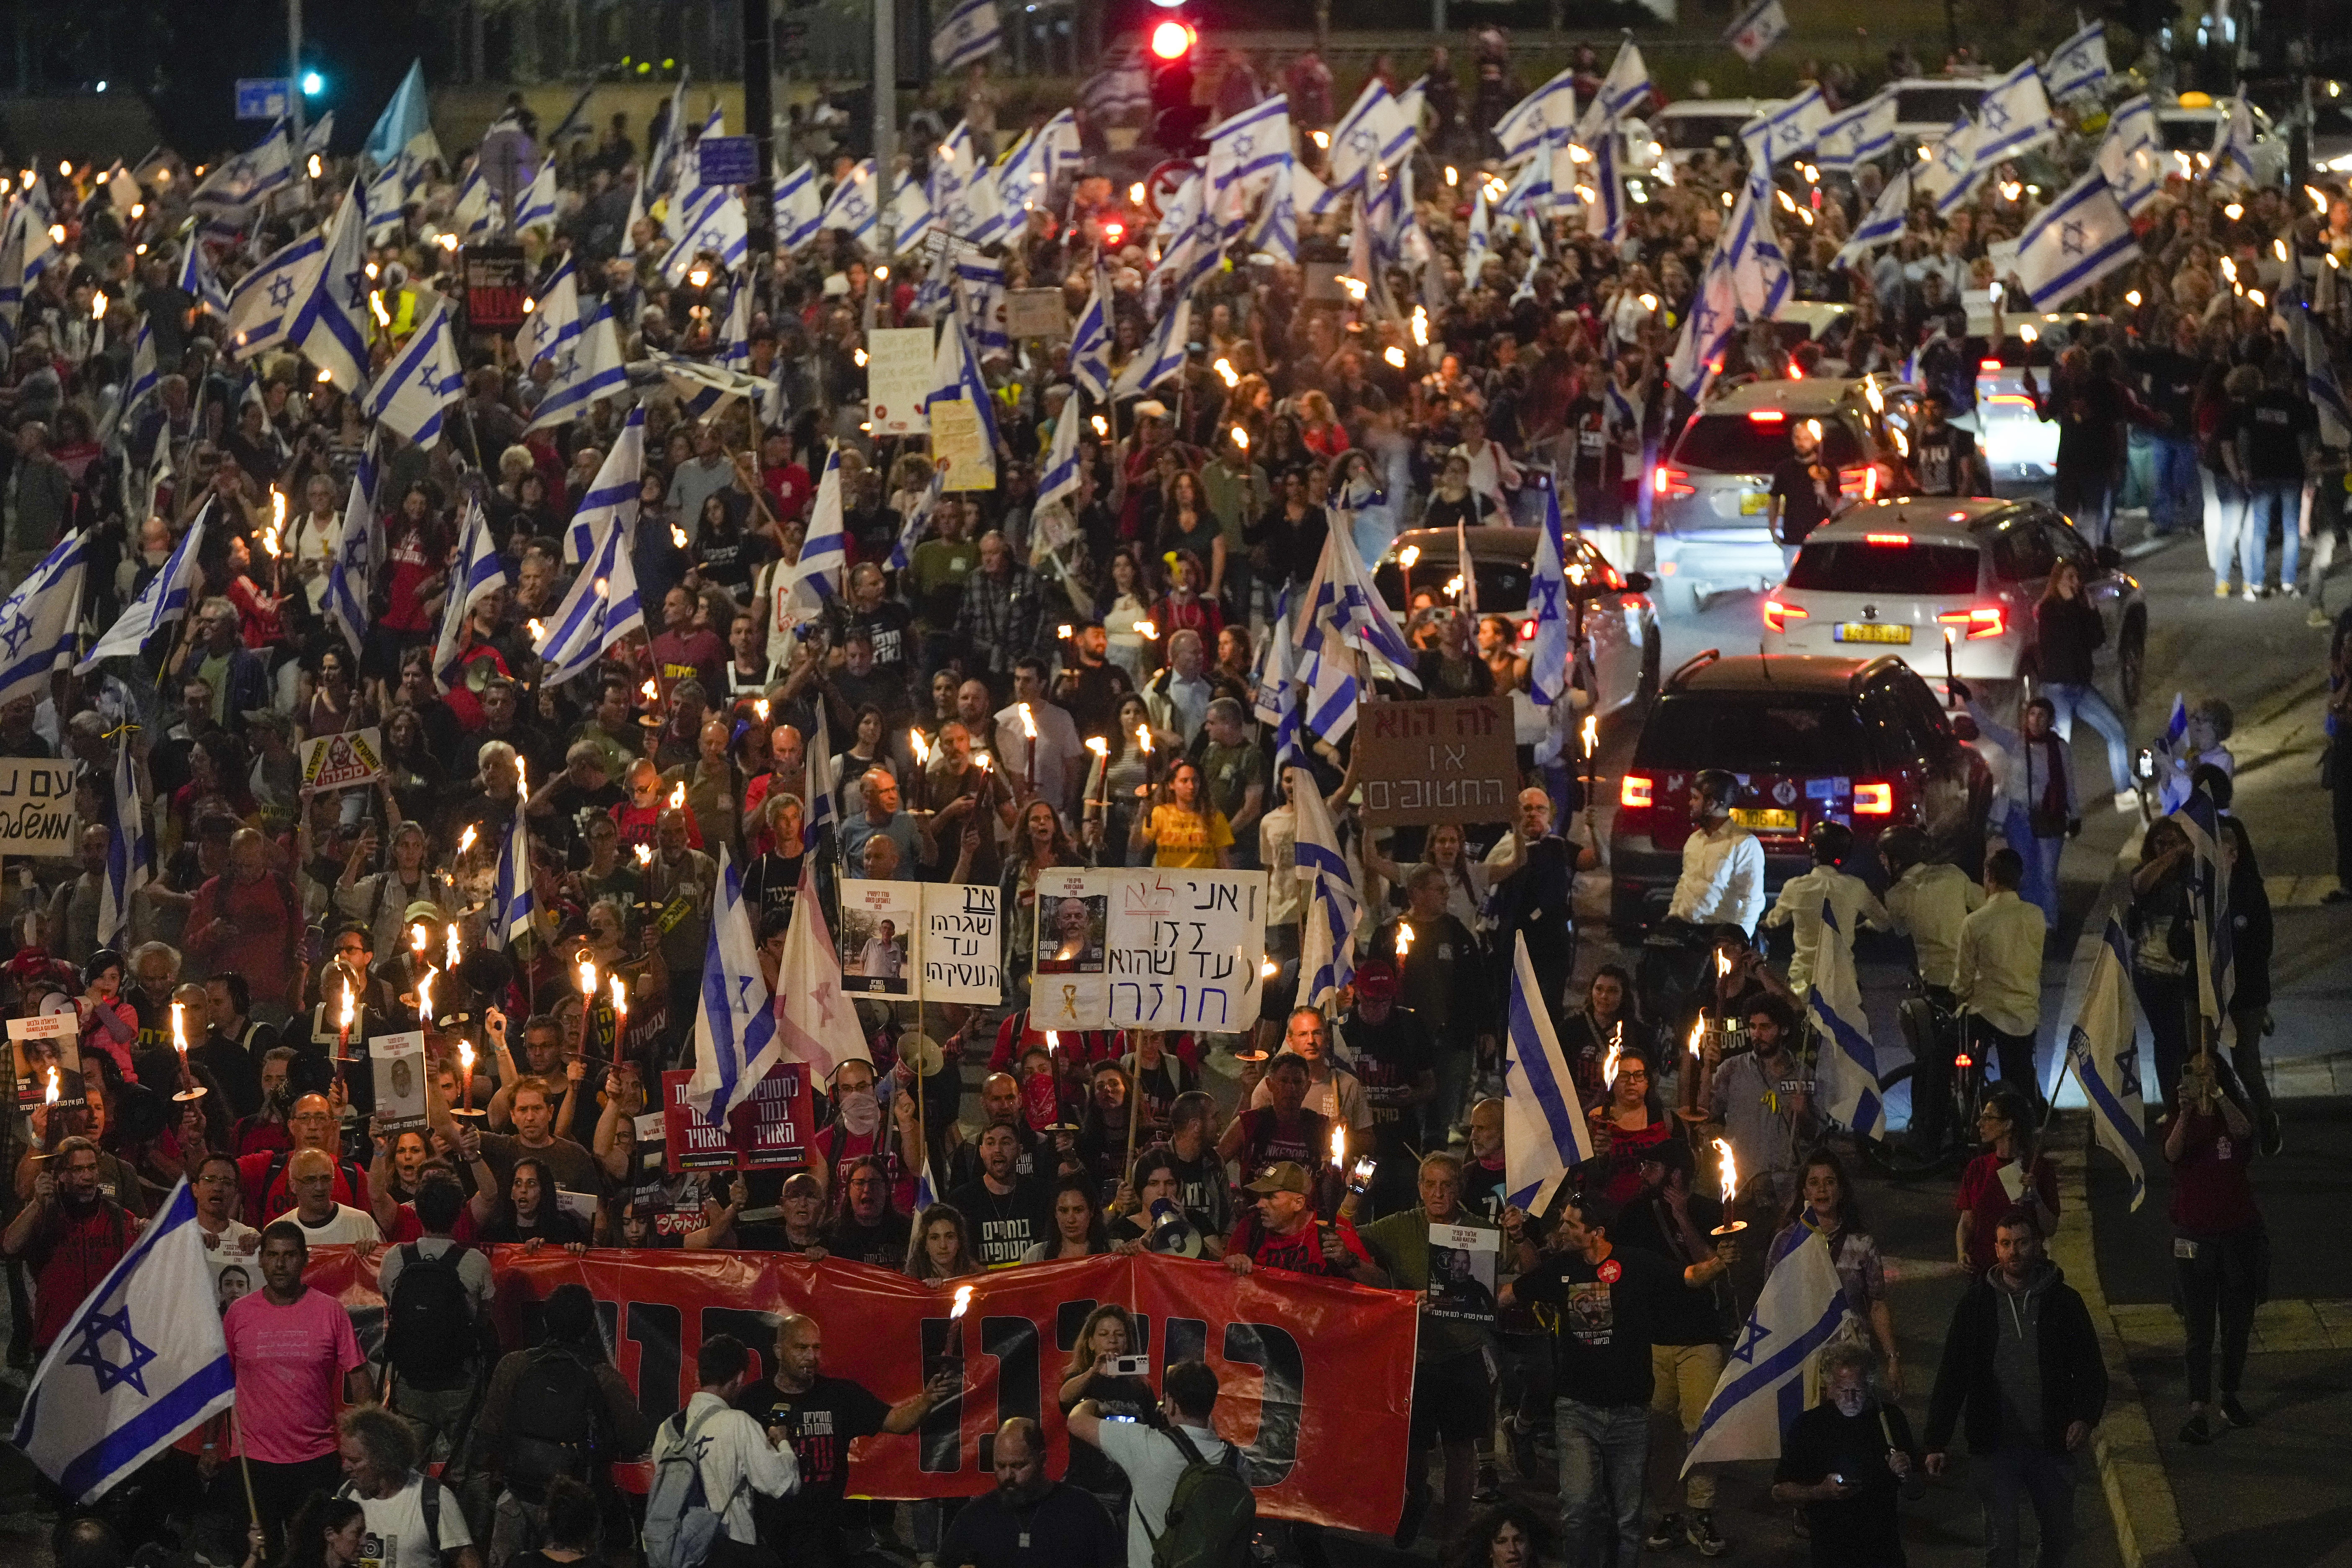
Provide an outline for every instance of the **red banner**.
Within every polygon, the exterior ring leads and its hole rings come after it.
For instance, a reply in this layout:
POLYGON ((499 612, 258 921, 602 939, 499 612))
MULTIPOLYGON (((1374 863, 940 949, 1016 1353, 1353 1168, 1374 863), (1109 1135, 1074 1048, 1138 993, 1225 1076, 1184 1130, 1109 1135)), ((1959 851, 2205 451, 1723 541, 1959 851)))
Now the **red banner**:
MULTIPOLYGON (((1049 1436, 1051 1472, 1065 1473, 1068 1441, 1056 1396, 1070 1345, 1097 1302, 1116 1300, 1136 1312, 1157 1375, 1171 1360, 1203 1359, 1220 1377, 1217 1430, 1246 1450, 1265 1514, 1381 1533, 1392 1530, 1403 1493, 1418 1297, 1284 1273, 1235 1276, 1219 1264, 1148 1255, 1027 1267, 965 1279, 976 1290, 963 1320, 948 1317, 952 1291, 860 1265, 755 1253, 602 1251, 585 1255, 492 1248, 503 1342, 521 1344, 539 1301, 560 1283, 581 1282, 597 1298, 607 1341, 647 1416, 658 1420, 678 1410, 693 1390, 695 1357, 705 1334, 731 1333, 753 1352, 755 1377, 767 1375, 774 1324, 783 1312, 808 1313, 825 1328, 824 1372, 854 1380, 894 1405, 919 1391, 925 1364, 961 1355, 966 1384, 961 1399, 931 1411, 917 1434, 864 1439, 852 1447, 851 1493, 887 1500, 975 1495, 994 1485, 989 1452, 996 1426, 1015 1415, 1041 1419, 1049 1436)), ((380 1343, 383 1303, 375 1288, 375 1265, 339 1247, 315 1251, 307 1279, 344 1304, 371 1354, 380 1343)))

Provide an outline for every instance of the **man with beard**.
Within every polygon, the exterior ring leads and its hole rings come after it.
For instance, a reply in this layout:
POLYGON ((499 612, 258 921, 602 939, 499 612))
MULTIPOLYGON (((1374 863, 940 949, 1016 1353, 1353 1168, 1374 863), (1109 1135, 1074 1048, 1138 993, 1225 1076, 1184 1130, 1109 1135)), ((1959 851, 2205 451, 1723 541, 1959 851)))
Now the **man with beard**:
MULTIPOLYGON (((826 1251, 835 1257, 894 1270, 903 1268, 908 1255, 909 1217, 897 1212, 890 1202, 890 1183, 881 1157, 867 1154, 849 1161, 842 1173, 844 1208, 824 1238, 826 1251)), ((804 1486, 808 1471, 803 1455, 804 1486)))
POLYGON ((37 1363, 141 1233, 141 1220, 100 1190, 100 1152, 89 1138, 71 1136, 63 1140, 35 1177, 31 1202, 20 1208, 0 1237, 0 1254, 23 1262, 35 1286, 35 1317, 32 1342, 37 1363))
POLYGON ((948 1194, 948 1201, 969 1221, 975 1257, 988 1268, 1016 1265, 1026 1249, 1053 1235, 1049 1198, 1043 1184, 1035 1177, 1019 1175, 1016 1167, 1021 1147, 1010 1125, 992 1122, 979 1139, 980 1178, 948 1194))

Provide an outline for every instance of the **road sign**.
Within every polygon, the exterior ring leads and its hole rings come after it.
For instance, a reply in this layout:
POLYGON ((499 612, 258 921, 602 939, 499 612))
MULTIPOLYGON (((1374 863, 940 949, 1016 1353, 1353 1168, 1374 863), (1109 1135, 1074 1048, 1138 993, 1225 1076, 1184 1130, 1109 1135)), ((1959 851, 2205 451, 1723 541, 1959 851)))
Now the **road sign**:
POLYGON ((470 331, 480 332, 502 332, 519 330, 524 320, 523 305, 528 296, 528 269, 524 253, 520 246, 502 244, 479 244, 467 247, 462 253, 467 320, 470 331))
POLYGON ((758 179, 757 139, 747 136, 705 136, 697 143, 698 165, 700 181, 706 185, 740 185, 751 184, 758 179))
POLYGON ((273 121, 288 114, 291 95, 289 80, 282 78, 268 79, 237 79, 235 84, 235 117, 242 121, 273 121))

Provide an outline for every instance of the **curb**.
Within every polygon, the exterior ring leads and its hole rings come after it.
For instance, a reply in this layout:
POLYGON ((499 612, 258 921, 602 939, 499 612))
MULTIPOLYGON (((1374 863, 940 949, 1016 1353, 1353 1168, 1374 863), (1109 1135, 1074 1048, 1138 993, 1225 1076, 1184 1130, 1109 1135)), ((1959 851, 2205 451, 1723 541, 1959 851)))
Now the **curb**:
POLYGON ((2105 1416, 2092 1434, 2092 1448, 2125 1568, 2193 1568, 2196 1561, 2186 1541, 2177 1502, 2158 1447, 2154 1428, 2140 1397, 2098 1273, 2087 1189, 2085 1148, 2090 1138, 2087 1118, 2069 1114, 2081 1127, 2084 1137, 2053 1141, 2046 1150, 2057 1166, 2064 1202, 2058 1233, 2051 1241, 2051 1255, 2084 1301, 2095 1329, 2111 1384, 2105 1416))

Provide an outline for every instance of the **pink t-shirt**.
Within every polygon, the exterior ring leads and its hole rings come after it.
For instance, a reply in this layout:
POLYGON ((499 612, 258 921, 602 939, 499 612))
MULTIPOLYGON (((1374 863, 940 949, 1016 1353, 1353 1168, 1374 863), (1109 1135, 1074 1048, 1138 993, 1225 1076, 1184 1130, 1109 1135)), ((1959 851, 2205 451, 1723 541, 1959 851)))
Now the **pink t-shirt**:
POLYGON ((255 1460, 288 1465, 314 1459, 337 1451, 336 1416, 343 1379, 364 1363, 347 1313, 332 1297, 308 1289, 294 1304, 274 1306, 257 1290, 233 1302, 222 1321, 232 1361, 245 1452, 255 1460))

